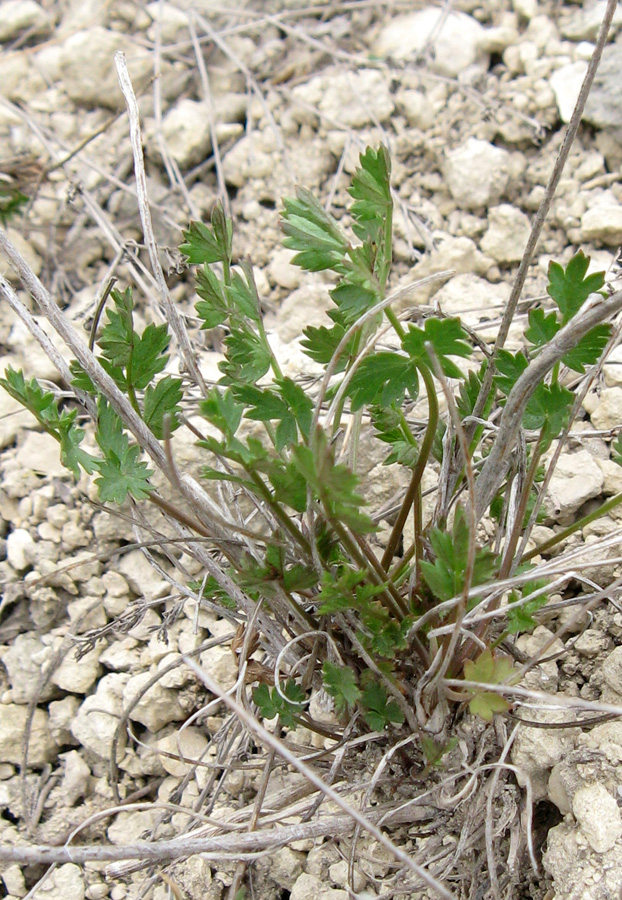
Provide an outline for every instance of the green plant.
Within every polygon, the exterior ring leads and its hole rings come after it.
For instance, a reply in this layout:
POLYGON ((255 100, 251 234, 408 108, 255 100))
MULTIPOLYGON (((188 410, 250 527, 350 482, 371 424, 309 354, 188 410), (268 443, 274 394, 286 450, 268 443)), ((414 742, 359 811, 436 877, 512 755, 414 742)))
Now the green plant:
MULTIPOLYGON (((512 682, 508 637, 535 626, 537 610, 546 602, 546 587, 524 547, 542 500, 542 459, 569 427, 576 398, 562 376, 568 369, 582 375, 599 361, 611 334, 610 318, 621 306, 620 296, 600 296, 604 275, 586 275, 589 259, 579 252, 565 267, 550 263, 548 291, 555 307, 530 310, 525 349, 483 354, 458 318, 426 313, 405 324, 391 308, 392 208, 389 154, 384 147, 365 150, 351 183, 350 234, 305 189, 283 202, 284 245, 296 252, 293 262, 309 272, 328 271, 334 278, 327 324, 305 328, 303 350, 318 367, 318 383, 308 389, 283 371, 264 329, 261 305, 249 260, 234 261, 232 223, 217 204, 209 224, 191 223, 180 249, 196 274, 198 315, 203 331, 222 330, 222 377, 195 403, 185 380, 165 373, 170 338, 167 325, 148 325, 140 335, 135 328, 132 291, 112 291, 95 356, 82 347, 69 368, 76 397, 95 419, 96 452, 83 450, 79 409, 10 368, 0 382, 59 443, 63 462, 77 478, 81 469, 94 476, 102 502, 150 502, 172 518, 207 571, 205 580, 187 585, 188 596, 205 597, 228 618, 255 623, 268 659, 282 658, 288 671, 285 686, 260 684, 252 693, 260 712, 285 727, 316 726, 304 709, 309 688, 323 688, 343 717, 358 709, 368 728, 378 731, 405 721, 420 730, 435 713, 463 701, 486 720, 509 708, 507 699, 487 687, 512 682), (379 554, 378 525, 357 474, 360 438, 369 429, 388 451, 384 463, 406 470, 408 485, 379 554), (238 513, 219 506, 196 482, 175 468, 174 437, 192 405, 205 424, 190 423, 205 456, 204 479, 241 498, 238 513), (145 450, 178 494, 177 502, 156 490, 145 450), (437 472, 437 505, 424 513, 423 480, 427 470, 437 472), (477 528, 484 517, 493 517, 504 540, 481 538, 477 528), (196 534, 213 542, 219 561, 191 540, 196 534), (412 418, 413 404, 423 404, 426 426, 417 428, 412 418), (438 391, 446 397, 447 415, 440 414, 438 391), (486 427, 485 419, 499 422, 496 431, 486 427), (412 541, 405 538, 409 518, 412 522, 412 541)), ((424 751, 433 765, 448 741, 442 738, 424 751)))

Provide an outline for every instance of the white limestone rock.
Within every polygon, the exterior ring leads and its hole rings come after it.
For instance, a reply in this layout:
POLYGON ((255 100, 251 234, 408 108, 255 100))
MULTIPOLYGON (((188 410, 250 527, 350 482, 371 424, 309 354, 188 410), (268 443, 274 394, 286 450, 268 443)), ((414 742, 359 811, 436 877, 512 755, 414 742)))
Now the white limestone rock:
POLYGON ((97 757, 104 759, 109 759, 113 739, 120 715, 123 709, 123 691, 129 679, 127 673, 115 673, 104 676, 99 682, 96 692, 85 699, 70 726, 71 732, 79 743, 97 757))
POLYGON ((622 344, 615 347, 609 355, 603 366, 603 373, 604 381, 607 387, 622 386, 622 344))
POLYGON ((600 397, 593 408, 589 409, 592 425, 599 430, 608 430, 614 428, 622 423, 622 387, 612 387, 604 389, 601 393, 600 397))
POLYGON ((469 67, 476 65, 479 70, 486 71, 488 66, 488 55, 485 51, 486 31, 474 18, 463 13, 451 11, 447 14, 438 7, 432 6, 409 14, 391 17, 386 25, 381 29, 372 46, 372 51, 376 56, 403 59, 414 57, 426 48, 429 42, 433 50, 429 63, 431 70, 446 77, 458 77, 469 67))
POLYGON ((7 554, 7 559, 12 568, 19 572, 23 572, 33 564, 36 558, 35 542, 28 530, 21 528, 17 528, 8 535, 6 548, 7 554))
POLYGON ((238 665, 234 656, 229 647, 218 645, 201 653, 199 659, 200 664, 206 671, 222 688, 227 689, 231 687, 236 681, 238 677, 238 665))
POLYGON ((498 318, 504 307, 510 292, 510 286, 504 282, 493 284, 475 275, 468 273, 463 273, 452 278, 437 291, 434 300, 446 315, 459 316, 464 323, 471 327, 478 327, 484 322, 498 318))
POLYGON ((612 849, 618 839, 622 834, 622 819, 615 798, 599 783, 592 783, 579 788, 574 795, 572 806, 574 815, 580 826, 583 833, 593 850, 599 853, 604 853, 612 849))
POLYGON ((91 775, 90 769, 80 753, 76 749, 59 755, 64 765, 64 772, 62 782, 63 801, 69 807, 74 806, 78 800, 87 796, 89 790, 91 775))
POLYGON ((459 207, 467 209, 475 209, 492 206, 503 196, 512 173, 511 155, 508 151, 471 136, 465 143, 447 154, 443 163, 443 171, 448 189, 459 207))
MULTIPOLYGON (((530 779, 536 801, 547 796, 549 774, 552 768, 573 748, 580 730, 575 728, 561 729, 553 729, 522 727, 518 733, 511 752, 512 760, 519 770, 518 779, 521 784, 525 783, 526 778, 530 779)), ((567 711, 556 711, 532 709, 529 718, 543 723, 551 722, 568 721, 567 711)))
MULTIPOLYGON (((562 36, 572 41, 595 41, 607 4, 606 0, 593 0, 577 7, 571 7, 572 12, 569 18, 560 22, 560 32, 562 36)), ((619 4, 613 13, 612 28, 619 28, 622 24, 622 8, 619 4)))
POLYGON ((85 894, 85 887, 83 871, 80 866, 71 863, 67 863, 54 869, 42 888, 38 889, 39 900, 84 900, 85 894))
POLYGON ((164 752, 160 757, 161 765, 168 774, 178 777, 183 777, 191 770, 193 761, 206 760, 204 755, 207 750, 209 742, 205 734, 199 727, 190 726, 178 732, 176 731, 158 740, 156 745, 158 750, 164 752), (185 762, 180 758, 173 758, 182 756, 190 762, 185 762), (164 756, 165 752, 172 756, 164 756))
MULTIPOLYGON (((132 708, 128 717, 133 721, 137 721, 144 725, 154 734, 166 725, 174 721, 179 721, 185 718, 186 714, 179 703, 176 692, 165 688, 157 681, 142 695, 140 700, 132 708)), ((123 692, 123 706, 128 706, 136 696, 152 678, 153 672, 143 672, 129 678, 123 692)))
POLYGON ((149 562, 141 550, 134 550, 121 556, 117 565, 117 571, 126 579, 127 583, 137 596, 143 597, 147 600, 152 600, 166 595, 169 590, 169 585, 149 562))
MULTIPOLYGON (((9 704, 0 704, 0 761, 7 763, 22 764, 22 738, 25 729, 29 711, 27 705, 9 704)), ((37 707, 34 712, 30 733, 28 760, 30 765, 40 767, 55 759, 57 749, 49 730, 48 713, 37 707)))
POLYGON ((563 122, 569 122, 573 112, 587 68, 587 62, 579 60, 563 66, 554 71, 550 78, 550 85, 553 91, 560 116, 563 122))
POLYGON ((32 427, 32 416, 18 401, 13 399, 6 391, 0 389, 0 451, 14 443, 17 436, 22 429, 32 427))
POLYGON ((292 92, 292 101, 302 104, 298 110, 294 109, 294 115, 306 121, 309 117, 309 107, 318 111, 319 117, 325 116, 331 126, 337 124, 353 128, 359 128, 386 121, 393 112, 394 104, 389 88, 391 83, 384 73, 374 69, 360 69, 352 71, 334 71, 312 77, 308 81, 293 88, 292 92))
POLYGON ((618 646, 609 654, 602 664, 601 673, 606 684, 617 694, 622 695, 622 646, 618 646))
POLYGON ((111 843, 119 845, 136 843, 144 835, 149 834, 160 818, 162 813, 156 809, 136 812, 119 813, 108 828, 107 835, 111 843))
POLYGON ((61 464, 58 442, 46 432, 30 431, 20 443, 19 448, 20 463, 38 474, 59 478, 68 476, 68 470, 61 464))
POLYGON ((609 640, 608 636, 598 629, 594 629, 588 628, 577 638, 573 645, 575 650, 584 657, 592 659, 596 658, 608 648, 609 644, 609 640))
POLYGON ((49 13, 38 3, 33 0, 6 0, 0 4, 0 43, 9 42, 20 36, 23 32, 28 31, 30 35, 40 35, 50 34, 52 27, 52 19, 49 13))
POLYGON ((550 482, 545 502, 548 513, 553 519, 564 519, 576 512, 586 501, 598 496, 602 493, 604 477, 601 470, 587 450, 583 449, 573 453, 561 453, 553 476, 550 482))
POLYGON ((67 695, 61 700, 53 701, 49 703, 48 707, 50 732, 56 744, 60 747, 66 747, 77 743, 70 730, 70 726, 77 713, 80 703, 80 698, 73 695, 67 695))
POLYGON ((12 702, 19 704, 27 704, 37 696, 40 703, 51 698, 55 692, 54 685, 48 682, 40 688, 40 683, 42 669, 50 658, 52 652, 51 647, 43 643, 40 637, 33 633, 26 633, 16 636, 11 645, 0 654, 0 658, 8 673, 12 702))
POLYGON ((114 59, 116 51, 123 51, 126 55, 129 73, 136 93, 153 73, 153 62, 150 53, 122 33, 98 26, 73 33, 63 42, 59 62, 62 86, 71 99, 79 106, 109 108, 115 110, 123 103, 123 97, 119 84, 114 59))
POLYGON ((289 290, 295 290, 300 286, 302 278, 302 270, 297 266, 292 264, 292 259, 296 253, 286 248, 280 248, 273 253, 268 269, 268 276, 271 282, 279 287, 289 290))
POLYGON ((531 229, 531 225, 528 217, 520 210, 509 204, 502 204, 490 209, 488 218, 489 226, 487 231, 480 243, 481 250, 494 259, 502 266, 515 264, 521 260, 531 229))
MULTIPOLYGON (((165 115, 162 124, 162 132, 168 151, 183 170, 204 161, 210 154, 212 149, 212 140, 208 107, 204 102, 183 98, 165 115)), ((217 122, 215 127, 217 138, 223 140, 240 135, 244 129, 238 122, 217 122)))
POLYGON ((586 241, 593 241, 616 247, 622 242, 622 205, 611 202, 604 202, 588 208, 581 218, 581 230, 583 237, 586 241))
POLYGON ((86 694, 99 677, 102 671, 99 660, 103 647, 98 645, 77 660, 74 648, 65 654, 59 666, 51 676, 51 682, 65 691, 80 694, 86 694))
POLYGON ((323 880, 311 874, 303 873, 296 880, 292 888, 290 895, 290 900, 349 900, 349 895, 346 890, 334 889, 330 888, 323 880))

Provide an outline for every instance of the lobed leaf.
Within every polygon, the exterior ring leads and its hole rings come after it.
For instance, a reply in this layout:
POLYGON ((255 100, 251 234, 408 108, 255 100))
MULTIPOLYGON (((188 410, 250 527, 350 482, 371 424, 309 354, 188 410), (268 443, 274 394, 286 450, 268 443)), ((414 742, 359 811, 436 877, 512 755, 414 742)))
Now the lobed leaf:
POLYGON ((209 264, 223 262, 229 264, 231 259, 232 243, 232 223, 225 215, 221 204, 217 203, 212 213, 211 227, 200 222, 192 222, 187 230, 183 232, 185 241, 179 248, 190 264, 209 264))
POLYGON ((395 404, 400 406, 403 402, 407 391, 412 399, 416 400, 419 390, 419 381, 415 364, 411 358, 397 353, 389 352, 379 352, 365 358, 358 367, 349 384, 347 392, 352 399, 352 410, 356 411, 365 405, 373 405, 385 407, 395 404))
POLYGON ((431 317, 426 320, 423 330, 410 323, 407 334, 402 341, 402 346, 417 366, 424 366, 433 370, 432 362, 426 344, 430 344, 442 370, 445 375, 452 378, 464 378, 464 374, 449 358, 450 356, 469 357, 473 351, 471 346, 466 342, 467 335, 457 318, 445 319, 431 317))
POLYGON ((561 265, 553 261, 549 263, 548 275, 549 281, 547 291, 557 305, 562 315, 562 324, 565 324, 573 318, 591 293, 599 291, 603 287, 605 279, 605 272, 599 272, 586 276, 590 261, 590 257, 585 255, 580 249, 564 269, 561 265))
POLYGON ((350 667, 344 666, 337 666, 326 659, 322 667, 324 688, 328 694, 334 698, 336 712, 340 714, 351 709, 361 697, 361 692, 356 683, 356 675, 350 667))
POLYGON ((329 269, 340 272, 343 266, 343 260, 348 243, 335 219, 327 213, 311 192, 303 188, 297 188, 296 199, 284 199, 284 211, 281 214, 281 228, 286 236, 282 245, 298 252, 291 262, 309 271, 318 271, 329 269))

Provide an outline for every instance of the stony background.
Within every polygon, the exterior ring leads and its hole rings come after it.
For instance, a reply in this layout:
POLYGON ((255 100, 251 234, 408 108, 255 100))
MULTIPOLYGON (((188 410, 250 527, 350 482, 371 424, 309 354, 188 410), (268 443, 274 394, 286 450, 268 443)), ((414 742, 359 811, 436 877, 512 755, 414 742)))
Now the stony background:
MULTIPOLYGON (((85 0, 5 0, 0 5, 0 186, 18 187, 32 199, 22 216, 10 221, 9 235, 61 306, 79 326, 88 326, 98 296, 111 275, 133 286, 142 317, 157 317, 154 284, 142 251, 127 120, 112 58, 123 49, 140 100, 152 215, 172 294, 192 327, 193 295, 176 249, 188 219, 206 217, 224 184, 236 228, 236 252, 251 255, 272 341, 294 374, 306 371, 296 340, 303 325, 317 322, 329 304, 324 282, 290 267, 290 252, 279 248, 278 203, 299 184, 314 189, 341 218, 347 175, 366 144, 386 141, 392 151, 396 205, 395 287, 451 267, 455 274, 403 302, 438 305, 492 339, 593 47, 605 2, 578 4, 529 0, 462 0, 439 25, 439 9, 414 2, 299 3, 288 0, 199 0, 145 3, 85 0)), ((76 486, 57 461, 56 447, 4 393, 0 393, 0 805, 0 842, 21 843, 26 823, 37 842, 59 842, 91 815, 114 804, 108 764, 122 708, 138 740, 118 751, 120 795, 193 806, 206 780, 201 770, 176 794, 188 767, 176 760, 178 725, 203 703, 203 692, 190 671, 176 664, 180 654, 198 650, 200 662, 226 687, 237 677, 229 624, 186 605, 175 619, 170 584, 137 549, 110 561, 96 556, 135 539, 131 525, 95 509, 87 481, 76 486), (89 629, 108 627, 121 616, 125 621, 77 661, 73 647, 89 629), (19 775, 29 708, 32 712, 24 813, 19 775)), ((532 780, 536 799, 554 803, 560 823, 548 833, 542 880, 525 874, 511 897, 598 899, 617 897, 622 877, 622 726, 614 720, 587 731, 522 729, 512 758, 532 780)), ((536 254, 512 337, 518 342, 528 304, 543 293, 549 259, 566 262, 581 246, 599 269, 608 269, 622 240, 622 11, 620 7, 585 117, 536 254)), ((558 528, 597 499, 622 491, 622 472, 610 459, 609 441, 622 424, 622 351, 614 351, 562 458, 549 495, 550 528, 558 528)), ((555 659, 533 672, 533 685, 593 699, 622 703, 622 614, 614 604, 602 607, 555 659)), ((333 844, 280 851, 256 866, 258 896, 298 900, 346 900, 347 868, 333 844)), ((111 879, 101 864, 64 865, 51 872, 31 896, 55 900, 168 896, 168 887, 143 875, 111 879)), ((21 324, 3 306, 0 310, 1 361, 55 382, 57 374, 21 324)), ((125 843, 153 827, 160 813, 148 807, 91 821, 85 839, 125 843)), ((188 900, 224 898, 232 873, 193 857, 175 876, 188 900)), ((360 898, 381 895, 392 870, 377 860, 357 873, 360 898)), ((9 897, 24 897, 43 872, 8 866, 0 873, 9 897)), ((578 545, 616 537, 619 521, 605 516, 571 539, 578 545)), ((228 780, 219 809, 226 812, 251 785, 247 776, 228 780)), ((183 751, 196 758, 208 747, 201 727, 183 731, 183 751)), ((611 564, 590 574, 601 585, 621 574, 617 544, 611 541, 611 564)), ((205 377, 217 377, 218 349, 200 334, 205 377)), ((159 822, 157 837, 176 835, 189 819, 181 811, 159 822)), ((530 654, 552 634, 541 625, 521 648, 530 654)))

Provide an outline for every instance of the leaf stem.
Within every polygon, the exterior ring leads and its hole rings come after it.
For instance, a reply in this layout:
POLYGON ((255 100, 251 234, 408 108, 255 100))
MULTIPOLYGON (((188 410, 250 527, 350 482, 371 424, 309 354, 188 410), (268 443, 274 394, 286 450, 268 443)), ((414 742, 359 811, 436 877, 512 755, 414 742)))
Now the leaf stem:
MULTIPOLYGON (((421 487, 421 482, 432 448, 438 422, 438 403, 433 379, 430 370, 424 365, 419 365, 418 368, 426 385, 429 413, 428 424, 417 461, 414 467, 411 481, 394 526, 381 561, 382 567, 387 571, 397 548, 410 510, 421 487)), ((415 533, 416 557, 418 561, 422 557, 422 533, 415 533)))

